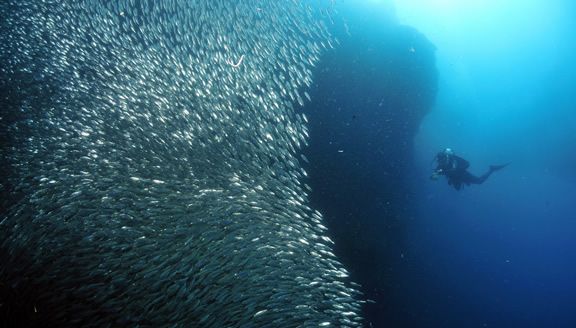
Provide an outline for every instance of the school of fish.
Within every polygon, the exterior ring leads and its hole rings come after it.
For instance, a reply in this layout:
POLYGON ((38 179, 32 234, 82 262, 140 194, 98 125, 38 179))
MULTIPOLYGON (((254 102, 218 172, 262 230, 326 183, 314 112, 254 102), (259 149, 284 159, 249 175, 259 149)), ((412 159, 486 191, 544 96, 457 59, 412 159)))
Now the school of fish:
POLYGON ((3 208, 0 218, 0 282, 34 302, 34 311, 45 315, 55 327, 354 327, 362 326, 360 287, 352 281, 334 254, 321 214, 310 208, 301 152, 308 140, 307 119, 300 109, 310 97, 306 91, 312 82, 312 69, 324 51, 335 43, 316 11, 317 5, 302 1, 248 0, 4 0, 0 5, 0 66, 2 98, 0 159, 4 173, 0 178, 3 208))

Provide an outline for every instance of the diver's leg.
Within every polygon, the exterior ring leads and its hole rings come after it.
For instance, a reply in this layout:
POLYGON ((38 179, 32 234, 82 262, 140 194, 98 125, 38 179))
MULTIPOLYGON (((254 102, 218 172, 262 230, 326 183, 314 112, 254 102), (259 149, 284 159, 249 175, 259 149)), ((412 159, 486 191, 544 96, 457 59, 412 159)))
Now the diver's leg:
POLYGON ((472 174, 467 171, 464 172, 461 177, 460 180, 468 185, 473 184, 481 184, 485 182, 491 174, 507 166, 509 164, 505 164, 503 165, 491 165, 486 173, 480 176, 479 177, 472 174))
POLYGON ((479 177, 476 177, 470 174, 473 178, 474 182, 470 182, 476 184, 480 184, 484 182, 491 174, 509 165, 509 163, 506 164, 502 165, 492 165, 490 166, 488 171, 483 175, 479 177))
POLYGON ((473 183, 477 184, 481 184, 486 181, 486 180, 494 171, 492 170, 490 170, 481 176, 476 178, 476 182, 473 183))
POLYGON ((462 180, 466 183, 469 184, 482 184, 493 172, 493 170, 489 170, 488 172, 479 177, 471 174, 472 173, 466 172, 462 180))
POLYGON ((494 172, 506 167, 511 163, 505 163, 507 164, 499 165, 491 165, 489 168, 489 170, 494 172))

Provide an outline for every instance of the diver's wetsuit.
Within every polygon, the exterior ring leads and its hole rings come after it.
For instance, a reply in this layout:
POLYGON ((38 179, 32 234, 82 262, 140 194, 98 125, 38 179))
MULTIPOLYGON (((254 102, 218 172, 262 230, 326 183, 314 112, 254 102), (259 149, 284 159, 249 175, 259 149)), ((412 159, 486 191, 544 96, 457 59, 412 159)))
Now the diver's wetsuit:
POLYGON ((463 184, 467 185, 474 184, 481 184, 494 172, 506 166, 507 165, 490 166, 489 171, 479 177, 468 172, 469 162, 461 157, 451 154, 439 153, 437 157, 438 166, 435 171, 436 174, 445 175, 448 180, 448 184, 454 187, 455 189, 460 190, 463 184))

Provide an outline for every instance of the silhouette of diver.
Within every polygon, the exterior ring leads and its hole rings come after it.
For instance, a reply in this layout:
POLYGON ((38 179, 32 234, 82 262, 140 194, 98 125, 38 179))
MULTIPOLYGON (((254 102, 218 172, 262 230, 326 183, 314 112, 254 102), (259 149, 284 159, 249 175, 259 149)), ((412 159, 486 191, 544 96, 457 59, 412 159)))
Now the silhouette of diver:
POLYGON ((431 179, 436 180, 440 175, 444 175, 448 180, 448 184, 452 186, 457 190, 460 190, 464 184, 468 186, 471 184, 481 184, 493 173, 505 167, 509 164, 499 165, 491 165, 486 173, 478 177, 468 172, 469 162, 461 157, 455 155, 453 151, 449 148, 447 148, 443 151, 438 153, 435 158, 437 162, 437 166, 432 175, 431 174, 431 179))

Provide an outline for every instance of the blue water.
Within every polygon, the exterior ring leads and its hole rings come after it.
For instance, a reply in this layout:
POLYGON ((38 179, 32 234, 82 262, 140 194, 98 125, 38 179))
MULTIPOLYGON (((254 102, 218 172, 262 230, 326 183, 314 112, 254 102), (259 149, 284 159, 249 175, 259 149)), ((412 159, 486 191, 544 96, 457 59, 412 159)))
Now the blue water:
MULTIPOLYGON (((439 82, 436 104, 421 123, 413 148, 416 166, 410 174, 416 215, 403 221, 402 247, 388 246, 397 257, 377 258, 396 272, 383 284, 391 286, 390 293, 375 300, 388 304, 380 314, 371 313, 367 321, 388 327, 576 327, 576 151, 576 3, 568 0, 494 1, 426 1, 406 0, 395 3, 372 0, 340 3, 340 13, 352 27, 363 26, 364 37, 377 38, 382 21, 393 21, 416 28, 435 45, 439 82), (471 163, 470 172, 480 175, 492 164, 511 163, 508 167, 490 177, 486 183, 456 191, 443 180, 429 180, 434 153, 448 146, 471 163)), ((375 216, 370 229, 388 229, 375 216)))

